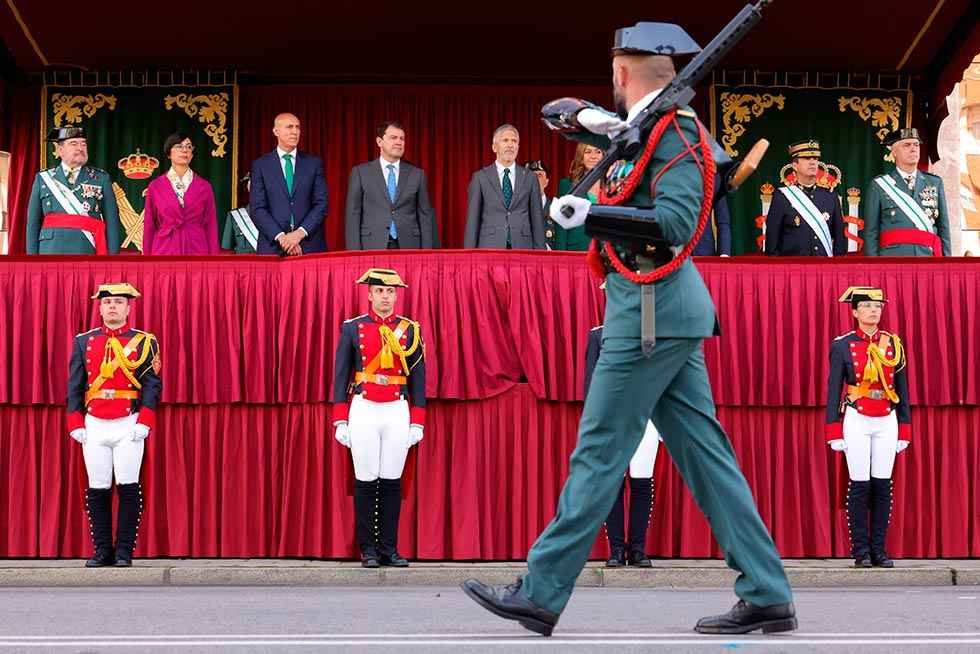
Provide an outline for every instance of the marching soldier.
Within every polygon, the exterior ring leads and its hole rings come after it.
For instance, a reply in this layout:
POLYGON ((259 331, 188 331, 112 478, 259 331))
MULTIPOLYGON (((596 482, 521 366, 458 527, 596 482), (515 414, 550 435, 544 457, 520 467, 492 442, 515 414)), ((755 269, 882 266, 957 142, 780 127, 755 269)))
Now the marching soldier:
POLYGON ((817 185, 818 166, 821 155, 819 141, 807 140, 789 146, 788 150, 796 176, 795 183, 780 188, 773 198, 766 220, 765 254, 776 256, 846 256, 847 245, 840 201, 837 195, 817 185))
MULTIPOLYGON (((659 233, 670 246, 635 253, 618 249, 615 261, 604 247, 590 253, 590 262, 606 269, 607 298, 602 344, 556 514, 529 551, 527 573, 509 586, 491 586, 474 579, 465 580, 463 590, 486 610, 543 635, 551 635, 621 485, 623 475, 651 416, 732 568, 739 572, 734 591, 741 598, 727 614, 702 618, 694 629, 703 633, 783 632, 797 628, 790 587, 770 534, 761 519, 729 441, 717 419, 702 349, 702 340, 718 332, 713 302, 696 268, 689 259, 648 289, 639 273, 670 264, 674 248, 688 244, 696 230, 705 192, 699 150, 711 145, 692 110, 684 106, 661 120, 671 121, 659 140, 651 139, 652 127, 645 126, 640 151, 609 168, 599 198, 600 204, 616 204, 648 224, 648 233, 659 233)), ((547 117, 550 125, 605 151, 611 147, 610 135, 619 134, 648 107, 675 76, 673 57, 696 54, 701 48, 676 24, 645 22, 617 31, 612 54, 614 114, 584 102, 566 103, 547 117)), ((551 217, 566 230, 582 226, 593 207, 588 199, 567 195, 551 203, 551 217)))
POLYGON ((106 171, 87 165, 88 156, 86 134, 82 127, 62 127, 52 129, 46 140, 56 142, 56 151, 61 161, 60 165, 38 172, 33 184, 28 208, 26 246, 28 254, 118 254, 120 247, 121 226, 116 200, 109 175, 106 171))
POLYGON ((914 127, 893 131, 882 142, 892 153, 897 166, 891 172, 874 177, 864 195, 864 252, 869 256, 951 256, 949 218, 942 179, 938 176, 917 170, 922 140, 914 127))
MULTIPOLYGON (((222 241, 222 249, 233 249, 236 254, 256 254, 258 231, 249 213, 249 206, 242 207, 231 210, 226 218, 222 241)), ((250 173, 247 173, 239 182, 245 183, 247 192, 250 192, 250 173)))
MULTIPOLYGON (((629 542, 626 541, 624 522, 624 494, 626 483, 625 478, 605 523, 606 530, 610 545, 610 554, 605 567, 621 567, 627 564, 636 567, 652 567, 652 563, 645 551, 646 538, 653 506, 653 475, 660 438, 653 422, 648 419, 643 437, 633 456, 630 460, 628 472, 630 491, 629 522, 629 542)), ((585 394, 587 398, 593 372, 600 354, 603 329, 601 325, 589 331, 586 360, 585 379, 585 394)))
POLYGON ((908 447, 911 437, 910 410, 906 372, 907 358, 901 341, 897 335, 878 329, 885 298, 881 289, 868 287, 849 287, 838 301, 850 303, 859 328, 835 339, 831 347, 825 434, 831 449, 845 452, 849 478, 847 497, 848 528, 856 567, 894 567, 885 550, 886 534, 892 507, 892 471, 896 455, 908 447))
POLYGON ((335 360, 333 424, 336 428, 335 439, 351 450, 355 476, 354 491, 356 534, 363 568, 376 568, 380 566, 407 567, 409 562, 397 552, 398 523, 401 503, 401 477, 409 449, 422 440, 425 414, 425 379, 424 348, 419 323, 393 313, 399 288, 408 288, 394 270, 371 268, 356 281, 368 286, 369 312, 343 322, 335 360))
POLYGON ((74 337, 68 380, 67 417, 70 436, 81 444, 88 476, 86 498, 95 555, 86 563, 86 567, 131 566, 142 506, 142 495, 139 480, 145 440, 155 428, 157 408, 161 391, 159 344, 153 335, 133 328, 127 323, 132 301, 141 294, 128 283, 102 284, 92 298, 98 300, 103 326, 74 337), (117 537, 113 548, 111 496, 113 475, 119 497, 117 537))

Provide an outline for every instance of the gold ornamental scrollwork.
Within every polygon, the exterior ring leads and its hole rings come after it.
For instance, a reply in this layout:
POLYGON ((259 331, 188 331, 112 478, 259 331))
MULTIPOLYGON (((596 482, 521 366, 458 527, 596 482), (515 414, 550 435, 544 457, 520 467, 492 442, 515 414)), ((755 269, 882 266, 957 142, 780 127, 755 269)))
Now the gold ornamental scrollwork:
MULTIPOLYGON (((849 110, 856 112, 861 119, 877 128, 876 135, 880 141, 889 133, 899 128, 902 106, 902 101, 900 97, 877 98, 863 98, 857 96, 843 97, 838 98, 840 113, 849 110)), ((883 158, 889 161, 893 160, 892 154, 888 153, 883 158)))
POLYGON ((739 152, 734 147, 738 140, 746 131, 745 124, 751 121, 753 117, 760 117, 766 110, 775 106, 780 110, 784 109, 785 99, 784 95, 762 94, 740 94, 725 92, 720 95, 722 113, 722 144, 727 154, 733 157, 738 156, 739 152))
POLYGON ((210 137, 216 147, 211 152, 212 156, 223 158, 226 154, 225 146, 228 140, 227 129, 227 116, 229 95, 225 92, 203 95, 180 94, 173 96, 168 95, 164 99, 166 110, 172 110, 174 106, 182 108, 189 117, 197 117, 199 122, 205 123, 204 133, 210 137))
POLYGON ((60 127, 71 124, 79 124, 84 116, 90 118, 94 116, 98 110, 107 107, 111 111, 116 109, 117 97, 100 93, 92 95, 68 95, 60 93, 55 93, 51 96, 53 115, 53 122, 56 127, 60 127))

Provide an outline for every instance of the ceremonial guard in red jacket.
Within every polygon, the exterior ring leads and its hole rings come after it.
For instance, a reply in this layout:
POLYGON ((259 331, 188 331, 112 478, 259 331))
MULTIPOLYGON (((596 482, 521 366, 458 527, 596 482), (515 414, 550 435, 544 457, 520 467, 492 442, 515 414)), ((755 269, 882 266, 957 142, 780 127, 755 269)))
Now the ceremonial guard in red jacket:
POLYGON ((88 477, 86 500, 95 554, 86 567, 116 566, 131 567, 142 505, 142 496, 139 480, 145 440, 155 428, 155 414, 161 392, 159 345, 153 335, 133 328, 127 323, 132 301, 141 294, 128 283, 102 284, 92 299, 98 300, 103 326, 74 337, 67 387, 67 419, 70 436, 81 443, 88 477), (119 497, 117 537, 113 547, 111 497, 113 476, 119 497))
POLYGON ((335 359, 333 398, 336 439, 351 450, 355 475, 354 492, 356 535, 363 566, 371 568, 385 566, 406 567, 409 562, 397 552, 398 521, 401 503, 401 477, 409 449, 422 440, 425 414, 425 379, 424 348, 419 323, 394 313, 398 289, 408 287, 394 270, 371 268, 356 283, 368 285, 369 313, 344 321, 335 359))
POLYGON ((849 477, 847 500, 847 513, 852 552, 857 567, 894 567, 885 550, 886 534, 892 507, 892 472, 896 455, 908 447, 911 437, 910 410, 906 371, 907 357, 899 337, 878 328, 885 300, 882 289, 867 287, 850 287, 840 298, 840 302, 850 302, 859 329, 837 337, 831 347, 825 435, 831 448, 845 453, 849 477))

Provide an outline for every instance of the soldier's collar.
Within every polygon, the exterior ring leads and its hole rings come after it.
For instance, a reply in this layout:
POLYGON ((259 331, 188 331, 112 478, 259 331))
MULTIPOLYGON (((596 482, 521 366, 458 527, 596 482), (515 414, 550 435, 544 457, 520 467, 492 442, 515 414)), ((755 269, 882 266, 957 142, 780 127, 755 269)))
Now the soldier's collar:
POLYGON ((855 334, 859 336, 863 340, 872 343, 876 343, 881 334, 880 328, 876 330, 873 334, 867 334, 864 330, 859 327, 859 328, 855 330, 855 334))
POLYGON ((110 329, 104 324, 100 327, 103 333, 108 336, 113 336, 117 337, 125 333, 131 329, 127 321, 120 328, 116 329, 110 329))
POLYGON ((372 309, 369 309, 369 315, 375 322, 383 324, 392 324, 396 322, 397 316, 394 312, 386 318, 383 318, 379 315, 372 309))

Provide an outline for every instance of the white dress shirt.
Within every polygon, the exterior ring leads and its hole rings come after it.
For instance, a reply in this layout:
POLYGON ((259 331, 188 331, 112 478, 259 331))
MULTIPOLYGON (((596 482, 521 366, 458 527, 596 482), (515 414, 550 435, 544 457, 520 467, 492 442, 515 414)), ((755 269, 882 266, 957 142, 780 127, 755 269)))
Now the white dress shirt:
POLYGON ((382 172, 382 176, 387 189, 388 166, 394 166, 395 185, 397 190, 400 173, 400 160, 392 162, 387 161, 383 156, 379 156, 379 160, 382 172))
POLYGON ((896 167, 897 171, 901 177, 904 183, 908 184, 908 178, 911 177, 910 191, 914 188, 917 181, 917 175, 918 169, 914 169, 911 173, 906 172, 896 167))
POLYGON ((76 183, 78 182, 77 175, 80 171, 81 166, 75 169, 71 169, 67 164, 62 163, 62 168, 65 175, 66 179, 70 179, 70 173, 74 170, 76 174, 76 179, 73 181, 76 183))
POLYGON ((653 102, 660 93, 662 89, 658 89, 648 94, 642 98, 629 109, 627 116, 627 122, 632 122, 640 112, 653 102))

